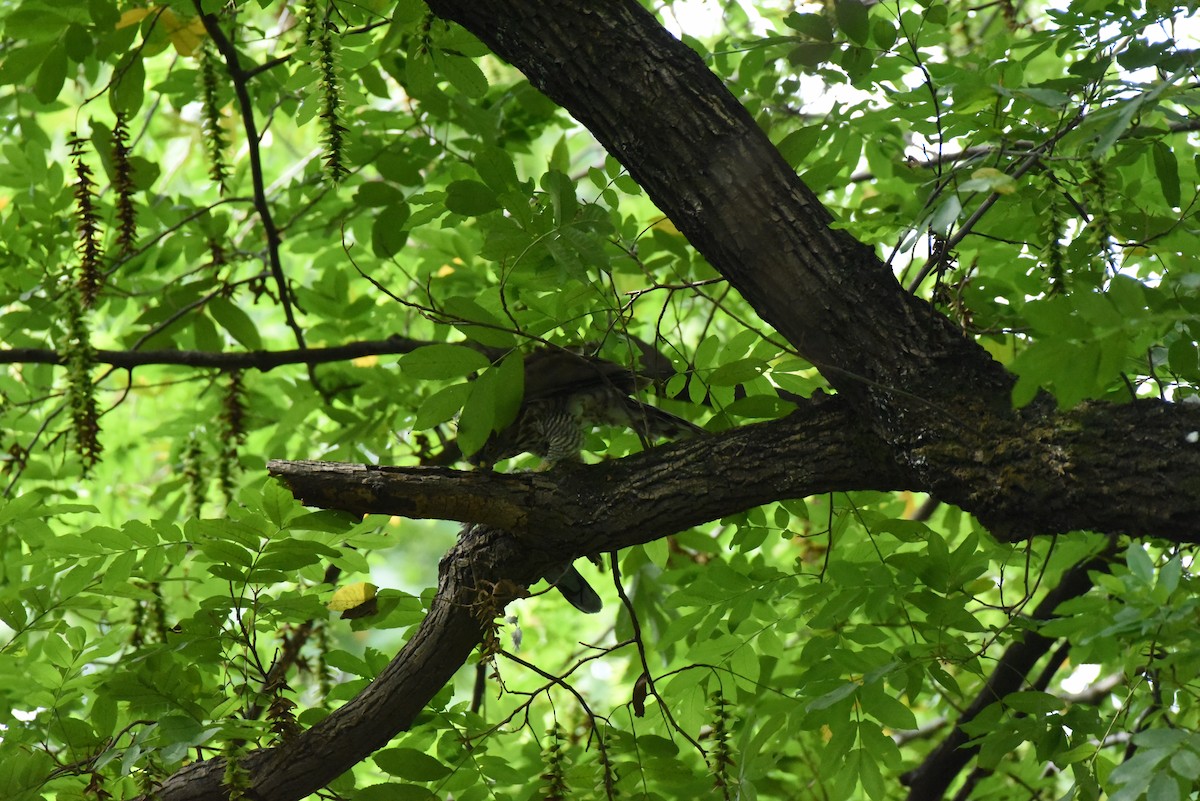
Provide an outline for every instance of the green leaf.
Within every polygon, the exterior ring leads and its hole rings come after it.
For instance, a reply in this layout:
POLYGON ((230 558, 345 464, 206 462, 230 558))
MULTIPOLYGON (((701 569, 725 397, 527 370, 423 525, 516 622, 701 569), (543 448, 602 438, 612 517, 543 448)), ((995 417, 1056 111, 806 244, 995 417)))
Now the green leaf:
POLYGON ((404 199, 403 192, 393 184, 383 181, 368 181, 359 186, 355 194, 355 203, 360 206, 373 207, 381 207, 391 205, 404 199))
POLYGON ((37 47, 30 46, 28 47, 14 47, 6 51, 3 59, 0 63, 0 85, 4 85, 21 83, 31 73, 43 63, 43 51, 37 47))
POLYGON ((435 781, 449 774, 451 770, 432 756, 411 748, 388 748, 378 752, 372 757, 378 767, 390 775, 415 781, 435 781))
POLYGON ((497 370, 487 370, 470 385, 470 393, 464 405, 459 420, 457 432, 457 441, 462 454, 469 457, 480 449, 495 429, 497 391, 495 384, 498 374, 497 370))
POLYGON ((446 387, 434 393, 423 400, 417 411, 413 424, 413 428, 419 431, 428 429, 450 420, 460 412, 470 393, 471 389, 470 384, 463 382, 446 387))
POLYGON ((751 395, 737 399, 723 408, 725 413, 734 416, 746 418, 773 419, 785 416, 796 409, 796 404, 773 395, 751 395))
POLYGON ((405 226, 410 216, 410 209, 406 203, 400 202, 388 206, 382 209, 375 218, 372 228, 372 249, 375 255, 384 258, 392 257, 402 249, 407 241, 409 233, 405 226))
POLYGON ((1200 758, 1194 750, 1182 749, 1172 756, 1170 764, 1173 770, 1180 776, 1192 782, 1200 781, 1200 758))
POLYGON ((929 228, 935 233, 942 235, 947 235, 952 225, 956 222, 962 211, 962 205, 957 195, 952 194, 940 203, 930 219, 929 228))
POLYGON ((1182 563, 1179 555, 1175 554, 1166 562, 1160 570, 1158 575, 1157 588, 1160 588, 1168 596, 1178 588, 1180 580, 1182 576, 1182 563))
POLYGON ((1157 772, 1151 780, 1146 795, 1146 801, 1178 801, 1182 798, 1178 781, 1169 772, 1157 772))
POLYGON ((925 14, 924 19, 928 24, 939 26, 944 26, 948 22, 949 16, 949 11, 947 6, 942 3, 927 3, 928 7, 925 14))
POLYGON ((843 700, 853 694, 859 689, 859 685, 854 682, 845 682, 833 690, 826 693, 810 702, 806 707, 806 711, 816 711, 830 707, 843 700))
POLYGON ((438 93, 436 74, 433 61, 428 52, 410 53, 405 65, 405 87, 410 94, 416 97, 426 98, 438 93))
POLYGON ((482 215, 500 208, 500 204, 494 192, 481 182, 470 180, 461 180, 450 183, 447 188, 446 208, 455 213, 470 217, 482 215))
POLYGON ((66 79, 68 62, 67 55, 62 45, 56 45, 44 53, 44 60, 38 72, 34 87, 34 95, 42 104, 48 104, 54 101, 58 96, 66 79))
POLYGON ((230 542, 218 540, 208 540, 199 544, 197 549, 215 563, 248 567, 253 563, 253 555, 245 548, 240 545, 230 542))
POLYGON ((27 519, 34 519, 45 514, 42 496, 38 491, 22 493, 11 499, 0 498, 0 526, 16 521, 27 519))
POLYGON ((890 50, 897 40, 898 36, 895 24, 891 20, 877 19, 872 24, 872 37, 876 45, 883 50, 890 50))
POLYGON ((540 182, 541 188, 550 196, 552 207, 554 211, 554 220, 557 225, 562 226, 574 221, 578 212, 578 204, 575 192, 575 182, 568 176, 560 172, 551 170, 543 174, 540 182))
POLYGON ((823 130, 821 125, 811 125, 800 128, 788 134, 778 145, 778 149, 788 163, 794 167, 803 163, 822 139, 823 130))
POLYGON ((239 343, 248 350, 260 350, 263 346, 256 325, 245 312, 224 298, 218 297, 210 300, 206 307, 211 317, 239 343))
POLYGON ((793 12, 786 15, 784 19, 785 24, 803 35, 820 42, 831 42, 833 38, 833 29, 826 17, 816 14, 802 14, 793 12))
POLYGON ((38 4, 26 3, 6 15, 4 28, 6 36, 13 40, 25 40, 35 42, 56 41, 61 37, 69 21, 58 13, 38 4))
POLYGON ((1160 189, 1168 205, 1174 207, 1179 207, 1181 202, 1180 180, 1177 160, 1172 150, 1160 140, 1154 142, 1151 149, 1153 165, 1160 189))
POLYGON ((835 10, 838 26, 846 35, 849 39, 857 44, 864 45, 868 42, 870 35, 869 16, 867 6, 860 0, 837 0, 835 10))
POLYGON ((1115 112, 1107 128, 1099 135, 1090 155, 1091 159, 1098 161, 1104 159, 1113 145, 1129 128, 1135 116, 1142 107, 1142 97, 1124 100, 1115 107, 1115 112))
POLYGON ((865 793, 867 798, 883 799, 887 796, 888 785, 885 781, 875 758, 866 749, 858 749, 857 753, 859 757, 857 761, 858 779, 865 793))
POLYGON ((269 570, 285 571, 290 573, 308 566, 321 563, 330 556, 328 549, 315 543, 291 539, 282 539, 271 542, 255 565, 256 569, 264 571, 269 570))
POLYGON ((524 397, 524 357, 520 352, 513 352, 504 358, 502 362, 495 368, 497 375, 494 384, 496 395, 494 422, 496 430, 502 430, 515 420, 524 397))
POLYGON ((474 61, 463 57, 450 55, 438 50, 433 50, 431 54, 435 68, 460 92, 468 98, 481 98, 487 93, 488 82, 484 73, 474 61))
POLYGON ((1139 579, 1143 585, 1148 587, 1153 585, 1154 579, 1154 565, 1142 544, 1136 541, 1130 543, 1126 551, 1126 562, 1131 574, 1139 579))
POLYGON ((435 801, 441 797, 428 788, 417 785, 390 782, 385 784, 370 785, 355 791, 353 795, 357 801, 435 801))
POLYGON ((864 686, 859 695, 859 699, 864 711, 884 725, 897 730, 907 730, 916 729, 918 725, 915 715, 909 708, 888 693, 880 681, 864 686))
POLYGON ((304 512, 298 504, 290 491, 284 487, 282 483, 275 481, 268 481, 263 485, 261 501, 261 508, 268 518, 276 527, 283 528, 287 525, 288 521, 304 512))
POLYGON ((715 386, 732 386, 754 380, 762 376, 766 371, 768 366, 766 362, 760 359, 747 358, 721 365, 709 375, 709 383, 715 386))
POLYGON ((1008 694, 1003 698, 1003 703, 1012 709, 1028 714, 1038 716, 1051 714, 1062 710, 1064 703, 1058 698, 1048 693, 1032 691, 1022 691, 1008 694))
POLYGON ((512 154, 493 146, 484 146, 475 154, 474 161, 475 169, 488 187, 499 194, 518 185, 518 178, 512 154))
POLYGON ((131 54, 117 66, 116 74, 109 90, 109 102, 113 111, 128 118, 134 117, 142 105, 144 97, 145 67, 140 55, 131 54))
POLYGON ((81 63, 93 53, 94 43, 86 28, 77 23, 73 23, 66 29, 63 39, 63 45, 68 56, 76 63, 81 63))
POLYGON ((454 344, 436 344, 419 347, 399 358, 399 366, 404 374, 413 378, 439 380, 461 378, 487 368, 490 364, 489 360, 479 351, 464 345, 454 344))
POLYGON ((443 305, 444 311, 453 318, 452 324, 467 337, 483 345, 498 348, 511 347, 514 343, 514 338, 505 325, 493 314, 473 299, 461 296, 455 296, 446 299, 443 305))
POLYGON ((1200 350, 1195 343, 1186 339, 1178 339, 1168 347, 1168 362, 1171 370, 1195 382, 1200 378, 1200 350))
POLYGON ((802 69, 814 72, 827 62, 831 61, 834 54, 838 52, 836 46, 827 42, 803 42, 789 51, 787 58, 790 63, 802 69))

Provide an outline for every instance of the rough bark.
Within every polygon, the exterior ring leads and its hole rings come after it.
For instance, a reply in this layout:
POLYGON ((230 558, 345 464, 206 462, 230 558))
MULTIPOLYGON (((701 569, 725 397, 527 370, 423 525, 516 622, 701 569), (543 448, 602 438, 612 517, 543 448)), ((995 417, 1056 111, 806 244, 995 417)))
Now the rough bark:
POLYGON ((846 231, 829 227, 833 217, 801 181, 750 116, 696 53, 671 35, 636 2, 593 3, 580 0, 565 2, 432 0, 435 13, 456 20, 519 69, 541 90, 580 121, 623 165, 698 250, 740 291, 762 316, 826 374, 827 379, 844 394, 876 394, 888 406, 923 401, 935 406, 960 398, 984 398, 1007 407, 1010 379, 988 355, 924 302, 904 293, 884 264, 846 231))
POLYGON ((775 423, 748 426, 723 433, 658 447, 634 457, 588 465, 563 465, 551 471, 502 474, 480 471, 275 461, 268 463, 271 474, 284 480, 297 498, 309 506, 419 518, 449 519, 498 526, 529 542, 529 550, 547 550, 560 561, 643 543, 778 499, 807 497, 833 491, 906 489, 910 479, 888 457, 881 441, 854 424, 850 408, 832 398, 775 423))
MULTIPOLYGON (((502 474, 437 469, 274 461, 268 466, 305 505, 370 513, 476 522, 501 527, 565 558, 636 545, 771 501, 831 492, 874 489, 931 491, 919 474, 891 457, 887 445, 862 423, 853 406, 840 398, 827 398, 804 406, 785 419, 664 446, 624 459, 542 473, 502 474)), ((983 454, 957 442, 940 449, 939 463, 948 474, 939 497, 972 512, 998 538, 1011 541, 1084 529, 1113 534, 1151 534, 1179 542, 1200 542, 1200 446, 1182 452, 1188 471, 1165 457, 1166 443, 1182 441, 1200 426, 1200 408, 1184 408, 1179 415, 1170 405, 1146 401, 1123 406, 1091 405, 1043 419, 1015 437, 1010 426, 988 432, 993 445, 983 454)))

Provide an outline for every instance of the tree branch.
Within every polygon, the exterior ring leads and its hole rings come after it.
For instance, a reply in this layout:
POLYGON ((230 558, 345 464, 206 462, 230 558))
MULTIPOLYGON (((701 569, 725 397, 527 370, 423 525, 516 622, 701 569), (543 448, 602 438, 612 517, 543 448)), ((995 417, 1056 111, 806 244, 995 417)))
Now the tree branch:
MULTIPOLYGON (((404 354, 433 342, 394 336, 384 340, 362 341, 324 348, 273 351, 219 352, 166 350, 156 351, 125 351, 95 350, 95 362, 125 369, 151 365, 171 365, 201 368, 232 369, 255 369, 265 372, 280 366, 295 364, 312 365, 347 360, 373 355, 404 354)), ((64 364, 66 356, 54 350, 31 348, 0 349, 0 364, 64 364)))
MULTIPOLYGON (((963 712, 953 730, 927 756, 922 764, 901 777, 902 783, 909 787, 909 801, 929 801, 940 798, 959 773, 979 750, 978 746, 968 745, 969 736, 963 727, 987 707, 1019 689, 1037 662, 1054 644, 1054 640, 1031 631, 1023 639, 1009 647, 997 663, 989 679, 969 707, 963 712)), ((1111 542, 1105 552, 1091 559, 1076 564, 1067 571, 1057 587, 1050 591, 1032 613, 1032 620, 1045 621, 1054 617, 1060 605, 1089 591, 1092 586, 1091 571, 1108 572, 1113 546, 1111 542)))
POLYGON ((486 523, 535 539, 539 547, 566 549, 559 555, 575 557, 638 544, 771 501, 831 492, 869 489, 938 492, 939 498, 974 514, 999 540, 1012 541, 1082 529, 1115 534, 1146 534, 1178 542, 1200 542, 1200 445, 1187 443, 1188 431, 1200 431, 1200 407, 1147 401, 1120 406, 1095 404, 1033 421, 1023 428, 981 431, 993 444, 987 453, 976 453, 969 443, 948 444, 935 455, 949 478, 932 487, 889 455, 888 446, 871 431, 843 398, 826 396, 802 405, 786 418, 651 449, 641 454, 599 464, 537 473, 499 474, 438 469, 273 461, 267 466, 307 505, 363 512, 486 523), (1164 454, 1172 452, 1183 464, 1166 464, 1164 454))
POLYGON ((431 0, 433 12, 459 22, 524 73, 534 85, 577 118, 628 171, 702 255, 843 394, 866 401, 891 426, 914 411, 927 415, 928 405, 1007 408, 1011 378, 981 348, 925 302, 906 294, 874 252, 842 229, 830 227, 833 217, 781 156, 757 124, 695 51, 671 35, 634 0, 597 4, 584 0, 503 0, 485 5, 465 0, 431 0))
MULTIPOLYGON (((318 790, 412 725, 416 716, 467 659, 484 634, 484 624, 500 614, 504 605, 515 597, 502 579, 506 575, 527 575, 530 569, 514 538, 484 527, 472 527, 441 561, 438 590, 421 625, 389 665, 361 693, 313 727, 281 746, 250 752, 241 763, 252 778, 252 790, 245 796, 263 801, 295 801, 318 790)), ((218 758, 190 763, 167 779, 152 796, 155 801, 229 801, 228 789, 223 785, 224 760, 218 758)))
POLYGON ((206 31, 224 60, 237 98, 245 134, 251 173, 254 206, 262 223, 270 269, 279 293, 279 301, 287 323, 301 349, 305 346, 303 330, 295 319, 290 288, 283 270, 280 254, 281 239, 267 198, 261 157, 259 136, 254 116, 254 106, 247 87, 251 74, 242 68, 236 46, 225 34, 215 16, 205 12, 200 0, 192 1, 206 31))
POLYGON ((464 0, 429 0, 434 12, 461 23, 583 124, 615 156, 707 260, 859 410, 856 424, 871 428, 888 447, 889 458, 917 476, 916 486, 974 513, 1003 540, 1057 531, 1084 519, 1100 523, 1098 529, 1195 539, 1200 500, 1184 501, 1159 490, 1163 485, 1200 499, 1200 447, 1192 440, 1200 430, 1200 413, 1164 404, 1094 405, 1060 414, 1046 397, 1016 414, 1010 404, 1014 378, 944 316, 905 291, 874 253, 841 229, 830 227, 831 215, 785 162, 747 112, 691 48, 668 33, 634 0, 597 4, 583 0, 500 0, 485 4, 464 0), (1117 484, 1080 485, 1112 476, 1117 484), (1094 505, 1090 511, 1075 505, 1086 497, 1094 505))
POLYGON ((420 518, 447 519, 499 527, 526 541, 531 551, 545 552, 552 562, 615 550, 649 541, 780 498, 796 498, 849 489, 889 489, 909 486, 905 474, 888 459, 881 443, 855 422, 847 405, 829 397, 774 423, 757 424, 652 449, 635 456, 584 466, 563 465, 549 472, 499 473, 420 467, 415 468, 272 460, 267 466, 272 475, 284 480, 298 499, 310 506, 420 518), (772 458, 752 458, 768 452, 772 458))

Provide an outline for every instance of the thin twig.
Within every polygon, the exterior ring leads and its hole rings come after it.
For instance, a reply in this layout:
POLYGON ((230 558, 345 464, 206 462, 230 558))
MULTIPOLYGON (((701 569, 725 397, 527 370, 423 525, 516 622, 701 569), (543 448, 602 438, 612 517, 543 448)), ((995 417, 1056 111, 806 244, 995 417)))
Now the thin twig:
POLYGON ((247 142, 247 149, 251 172, 254 206, 262 222, 270 268, 279 292, 279 300, 286 322, 302 349, 305 345, 303 330, 295 319, 290 291, 280 258, 281 241, 266 194, 259 139, 253 103, 246 84, 252 75, 242 68, 236 48, 224 32, 215 16, 204 11, 200 0, 192 0, 207 33, 224 59, 237 98, 247 142))

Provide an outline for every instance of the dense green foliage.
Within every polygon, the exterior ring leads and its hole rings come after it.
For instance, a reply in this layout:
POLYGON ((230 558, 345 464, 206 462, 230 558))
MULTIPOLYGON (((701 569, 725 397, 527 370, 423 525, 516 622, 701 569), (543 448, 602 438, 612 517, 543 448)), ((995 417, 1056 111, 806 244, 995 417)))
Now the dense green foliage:
MULTIPOLYGON (((133 798, 196 757, 231 756, 230 787, 238 787, 237 757, 312 724, 365 686, 422 618, 455 525, 306 511, 264 474, 268 457, 411 465, 436 459, 450 436, 469 454, 516 410, 518 361, 484 357, 547 343, 594 346, 612 361, 637 363, 631 336, 654 344, 678 369, 656 402, 715 431, 782 415, 824 382, 689 246, 589 134, 461 28, 433 17, 419 0, 125 4, 30 1, 1 5, 0 340, 8 350, 0 377, 0 565, 0 798, 133 798), (379 615, 346 621, 327 611, 332 578, 379 585, 379 615), (318 350, 358 343, 358 351, 325 361, 318 350)), ((415 727, 330 788, 345 799, 650 798, 902 798, 900 775, 920 762, 989 677, 1001 653, 1033 629, 1071 643, 1067 667, 998 701, 970 724, 980 746, 973 798, 1188 799, 1200 780, 1200 639, 1192 549, 1148 540, 1120 541, 1112 570, 1045 624, 1029 616, 1067 569, 1110 545, 1088 531, 1016 546, 997 542, 967 514, 908 493, 843 493, 777 502, 618 555, 627 609, 608 576, 587 569, 608 607, 584 620, 552 593, 513 604, 481 700, 472 698, 475 665, 438 697, 415 727)), ((710 3, 699 20, 668 3, 653 10, 699 51, 843 224, 1016 373, 1015 405, 1045 388, 1066 408, 1086 399, 1195 398, 1200 381, 1200 262, 1196 261, 1199 91, 1191 2, 956 3, 845 0, 796 10, 786 3, 710 3)), ((643 447, 633 432, 602 431, 587 443, 593 458, 616 458, 643 447)))

